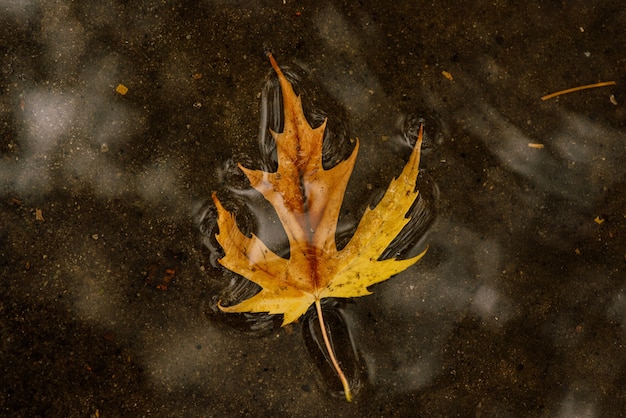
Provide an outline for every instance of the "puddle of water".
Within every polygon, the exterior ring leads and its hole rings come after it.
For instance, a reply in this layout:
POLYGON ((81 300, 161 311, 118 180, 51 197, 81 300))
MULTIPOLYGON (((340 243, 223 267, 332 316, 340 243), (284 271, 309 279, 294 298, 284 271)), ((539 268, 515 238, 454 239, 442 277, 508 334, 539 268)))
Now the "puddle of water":
POLYGON ((487 415, 614 416, 624 411, 624 347, 626 316, 623 302, 625 159, 621 44, 626 13, 616 5, 531 2, 520 5, 477 1, 468 6, 448 1, 419 5, 402 1, 387 5, 285 2, 259 3, 212 1, 202 3, 146 4, 1 1, 0 72, 0 287, 0 330, 6 388, 0 402, 5 415, 158 415, 379 416, 477 414, 487 415), (415 221, 385 255, 411 256, 427 243, 430 250, 418 265, 373 288, 373 295, 327 308, 337 350, 360 391, 352 405, 336 399, 337 382, 328 367, 311 312, 289 329, 279 329, 280 317, 223 315, 215 310, 219 297, 246 298, 258 289, 216 266, 219 253, 208 198, 216 189, 245 232, 256 232, 273 250, 287 255, 286 237, 271 207, 252 193, 235 163, 266 169, 277 167, 274 146, 266 128, 281 129, 278 91, 262 55, 270 46, 302 93, 308 118, 315 124, 329 117, 323 164, 331 167, 347 157, 357 136, 361 147, 340 218, 337 241, 345 246, 365 208, 375 202, 406 161, 422 117, 426 132, 415 221), (542 102, 539 98, 553 90, 615 79, 615 86, 578 92, 542 102), (184 254, 176 269, 152 271, 169 253, 184 254), (193 218, 205 214, 200 238, 193 218), (120 83, 130 88, 125 96, 115 91, 120 83))

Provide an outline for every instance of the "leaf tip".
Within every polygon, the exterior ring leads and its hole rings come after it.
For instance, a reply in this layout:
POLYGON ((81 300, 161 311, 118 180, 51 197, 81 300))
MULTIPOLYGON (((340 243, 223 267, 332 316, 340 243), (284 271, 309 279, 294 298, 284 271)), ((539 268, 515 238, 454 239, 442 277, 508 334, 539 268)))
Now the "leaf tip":
POLYGON ((222 300, 221 299, 217 302, 217 306, 220 311, 224 312, 228 312, 227 308, 229 307, 225 307, 221 304, 222 300))
POLYGON ((220 202, 218 198, 217 197, 217 193, 218 192, 214 191, 211 193, 211 197, 213 201, 216 205, 216 206, 220 204, 220 202))
POLYGON ((270 63, 272 67, 279 77, 279 78, 283 78, 284 76, 280 67, 274 57, 272 53, 268 51, 267 54, 267 56, 270 61, 270 63))
MULTIPOLYGON (((227 210, 226 210, 217 196, 217 192, 213 191, 211 195, 212 200, 216 207, 218 214, 218 218, 220 218, 227 213, 227 210)), ((219 220, 218 223, 219 225, 219 220)))
POLYGON ((423 139, 423 135, 424 123, 422 122, 420 122, 420 126, 417 140, 416 145, 417 148, 421 149, 421 147, 423 139))
POLYGON ((296 95, 291 84, 287 79, 284 74, 271 52, 268 52, 267 55, 270 61, 272 67, 277 74, 282 91, 284 101, 292 101, 291 107, 297 104, 300 106, 300 112, 302 112, 301 108, 301 104, 299 103, 299 99, 296 95))

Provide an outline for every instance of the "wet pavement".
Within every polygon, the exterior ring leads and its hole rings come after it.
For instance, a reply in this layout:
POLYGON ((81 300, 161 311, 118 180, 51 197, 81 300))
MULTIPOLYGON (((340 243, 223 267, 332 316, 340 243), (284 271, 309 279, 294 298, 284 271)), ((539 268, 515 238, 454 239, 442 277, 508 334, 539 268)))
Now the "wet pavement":
POLYGON ((626 138, 625 134, 626 10, 618 2, 534 1, 512 5, 507 2, 362 2, 311 1, 93 2, 0 0, 0 373, 2 374, 1 416, 512 416, 601 417, 626 415, 626 138), (361 140, 361 149, 346 197, 347 214, 398 174, 409 154, 404 139, 412 122, 424 117, 429 141, 421 159, 424 176, 437 186, 436 220, 423 242, 430 247, 420 263, 373 289, 373 295, 341 303, 341 313, 364 368, 361 388, 352 404, 336 396, 308 352, 300 325, 247 332, 214 309, 216 298, 230 280, 204 245, 199 220, 213 191, 223 190, 233 161, 257 161, 261 94, 271 70, 264 51, 271 50, 279 62, 306 76, 312 103, 324 111, 337 129, 361 140), (544 101, 539 98, 556 90, 611 80, 617 85, 575 92, 544 101))

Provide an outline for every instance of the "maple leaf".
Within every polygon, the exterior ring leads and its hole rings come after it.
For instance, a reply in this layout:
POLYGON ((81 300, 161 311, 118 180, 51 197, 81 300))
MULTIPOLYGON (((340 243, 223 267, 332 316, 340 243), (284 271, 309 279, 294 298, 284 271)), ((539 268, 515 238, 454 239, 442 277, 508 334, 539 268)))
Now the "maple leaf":
POLYGON ((215 237, 226 254, 218 261, 221 265, 262 287, 256 295, 233 306, 217 305, 224 312, 264 312, 283 315, 283 326, 295 321, 315 303, 323 336, 333 364, 342 383, 346 399, 351 400, 350 387, 334 355, 327 336, 321 309, 321 299, 330 297, 349 298, 371 294, 368 287, 388 279, 417 262, 425 253, 406 259, 380 259, 384 251, 409 221, 407 214, 418 196, 416 188, 422 138, 422 125, 416 144, 406 165, 400 175, 391 182, 382 198, 374 208, 367 208, 348 244, 339 251, 335 241, 336 227, 345 191, 357 157, 359 146, 358 139, 350 156, 330 169, 324 169, 322 162, 322 148, 326 119, 318 128, 312 128, 303 112, 301 98, 297 96, 272 55, 268 53, 271 64, 278 77, 283 100, 284 127, 281 133, 270 131, 276 143, 278 164, 277 172, 267 172, 239 166, 248 178, 252 187, 262 194, 275 210, 289 240, 289 258, 284 258, 274 253, 255 235, 245 236, 237 226, 234 214, 227 212, 215 193, 211 196, 217 208, 219 233, 215 237))

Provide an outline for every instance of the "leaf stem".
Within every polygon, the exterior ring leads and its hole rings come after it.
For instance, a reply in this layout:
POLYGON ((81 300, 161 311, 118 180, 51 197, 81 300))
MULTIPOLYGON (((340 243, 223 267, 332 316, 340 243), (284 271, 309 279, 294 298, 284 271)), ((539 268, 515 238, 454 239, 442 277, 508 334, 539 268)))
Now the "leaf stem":
POLYGON ((345 396, 347 401, 351 403, 352 396, 347 378, 345 376, 335 356, 334 351, 331 345, 327 334, 326 329, 324 322, 323 317, 320 299, 316 299, 315 304, 319 321, 319 323, 324 341, 330 357, 332 363, 341 381, 344 391, 345 396))

